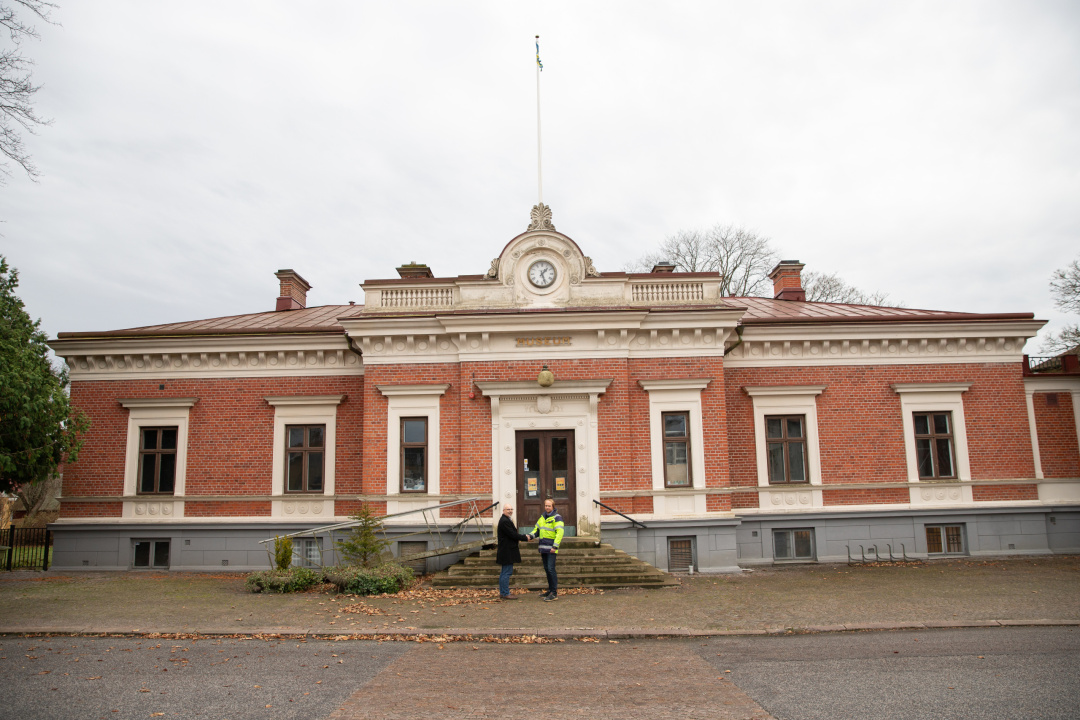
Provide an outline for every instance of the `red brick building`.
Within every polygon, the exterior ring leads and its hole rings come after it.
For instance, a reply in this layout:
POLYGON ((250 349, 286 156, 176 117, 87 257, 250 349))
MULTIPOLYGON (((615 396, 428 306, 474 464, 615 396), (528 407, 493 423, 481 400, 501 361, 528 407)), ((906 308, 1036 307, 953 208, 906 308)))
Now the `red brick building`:
MULTIPOLYGON (((343 521, 365 500, 382 512, 398 513, 466 498, 515 504, 519 524, 533 519, 544 497, 553 496, 572 533, 597 535, 664 569, 672 542, 691 549, 690 561, 703 572, 781 561, 841 561, 850 556, 1077 552, 1080 548, 1080 373, 1027 362, 1021 349, 1043 324, 1030 314, 977 314, 806 302, 797 261, 782 261, 773 272, 776 298, 722 297, 715 273, 675 273, 660 265, 651 273, 598 272, 572 239, 555 231, 540 207, 528 231, 508 242, 486 274, 437 279, 426 266, 402 266, 398 278, 364 282, 365 304, 306 308, 307 282, 291 269, 278 272, 281 291, 273 312, 107 332, 61 333, 51 346, 70 365, 72 398, 94 421, 78 463, 66 469, 53 563, 59 568, 154 566, 193 569, 266 567, 262 541, 276 534, 343 521)), ((406 516, 387 525, 404 533, 417 523, 406 516)))

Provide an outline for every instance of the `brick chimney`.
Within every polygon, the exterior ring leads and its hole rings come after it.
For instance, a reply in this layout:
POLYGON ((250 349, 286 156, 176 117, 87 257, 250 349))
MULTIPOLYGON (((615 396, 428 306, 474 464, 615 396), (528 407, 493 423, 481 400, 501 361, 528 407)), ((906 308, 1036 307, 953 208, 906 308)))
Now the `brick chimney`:
POLYGON ((282 269, 275 273, 280 282, 280 292, 276 304, 276 311, 283 311, 301 309, 306 308, 306 295, 311 286, 297 273, 291 269, 282 269))
POLYGON ((774 299, 797 301, 806 301, 806 294, 801 282, 801 271, 805 265, 796 260, 781 260, 775 268, 769 273, 769 278, 774 282, 774 299))

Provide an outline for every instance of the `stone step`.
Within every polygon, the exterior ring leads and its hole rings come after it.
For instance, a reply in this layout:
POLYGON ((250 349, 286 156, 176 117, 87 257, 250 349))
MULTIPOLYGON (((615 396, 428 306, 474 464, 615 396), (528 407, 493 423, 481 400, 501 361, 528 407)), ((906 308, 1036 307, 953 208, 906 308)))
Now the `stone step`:
MULTIPOLYGON (((601 544, 594 538, 567 538, 561 543, 557 566, 560 586, 609 588, 628 587, 665 587, 679 585, 678 580, 654 567, 607 544, 601 544)), ((500 566, 495 563, 496 549, 486 549, 471 555, 432 577, 432 587, 497 587, 500 566)), ((522 548, 522 562, 516 565, 511 581, 515 587, 546 588, 546 578, 538 551, 529 552, 529 548, 522 548)))
MULTIPOLYGON (((613 573, 596 573, 585 575, 576 575, 559 572, 559 587, 579 587, 618 588, 631 587, 654 588, 674 586, 680 585, 678 580, 671 576, 664 574, 653 575, 613 573)), ((432 578, 432 587, 476 587, 495 588, 498 584, 498 577, 453 577, 440 574, 432 578)), ((542 589, 547 586, 546 577, 542 575, 515 574, 511 579, 511 586, 535 589, 542 589)))
MULTIPOLYGON (((557 565, 559 575, 568 574, 615 573, 629 574, 642 571, 639 567, 631 563, 608 564, 604 565, 584 564, 564 564, 560 561, 557 565)), ((447 569, 448 574, 455 577, 476 577, 487 576, 498 577, 500 566, 492 564, 490 568, 486 565, 470 566, 454 565, 447 569)), ((534 575, 544 575, 544 570, 538 562, 536 565, 522 564, 515 565, 515 574, 520 573, 534 575)))
MULTIPOLYGON (((633 557, 623 554, 614 553, 586 555, 560 552, 558 556, 558 563, 578 563, 605 564, 627 562, 631 563, 636 561, 633 557)), ((496 564, 496 553, 483 553, 469 556, 462 561, 467 565, 479 565, 496 564)), ((530 553, 522 555, 522 564, 532 564, 541 565, 540 553, 530 553)))

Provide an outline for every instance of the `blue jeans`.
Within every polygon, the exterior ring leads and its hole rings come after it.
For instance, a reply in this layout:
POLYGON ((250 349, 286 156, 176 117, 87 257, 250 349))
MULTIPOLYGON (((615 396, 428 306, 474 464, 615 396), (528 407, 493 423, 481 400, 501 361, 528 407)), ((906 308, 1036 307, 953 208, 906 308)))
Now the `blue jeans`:
POLYGON ((506 564, 501 566, 501 570, 499 578, 499 592, 502 597, 506 597, 510 595, 509 584, 510 579, 513 573, 514 568, 514 564, 506 564))
POLYGON ((542 560, 548 583, 548 593, 553 595, 557 594, 557 583, 556 564, 557 554, 553 553, 541 553, 542 560))

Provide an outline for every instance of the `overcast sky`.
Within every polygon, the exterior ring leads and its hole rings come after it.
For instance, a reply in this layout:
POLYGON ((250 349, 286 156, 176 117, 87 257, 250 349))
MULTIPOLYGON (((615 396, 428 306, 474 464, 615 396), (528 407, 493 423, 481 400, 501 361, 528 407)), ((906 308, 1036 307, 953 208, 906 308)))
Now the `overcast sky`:
POLYGON ((1069 318, 1053 308, 1048 289, 1050 274, 1080 255, 1080 2, 1056 2, 535 2, 137 2, 60 0, 56 27, 38 23, 42 38, 25 46, 36 62, 37 108, 55 121, 26 142, 43 174, 39 184, 15 173, 0 190, 0 251, 21 273, 20 295, 47 332, 113 329, 274 309, 278 268, 294 268, 313 285, 308 305, 362 302, 361 281, 392 276, 403 261, 427 262, 438 276, 483 273, 508 240, 524 230, 537 197, 535 35, 541 34, 544 190, 557 229, 574 239, 600 270, 618 270, 676 230, 736 222, 770 237, 782 255, 914 307, 977 312, 1033 312, 1056 327, 1069 318))

